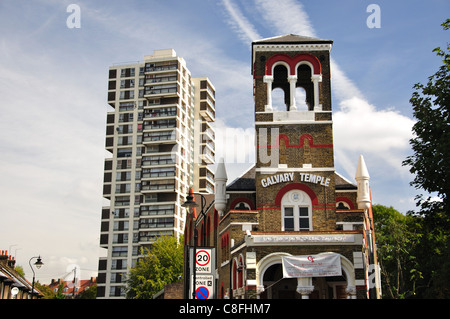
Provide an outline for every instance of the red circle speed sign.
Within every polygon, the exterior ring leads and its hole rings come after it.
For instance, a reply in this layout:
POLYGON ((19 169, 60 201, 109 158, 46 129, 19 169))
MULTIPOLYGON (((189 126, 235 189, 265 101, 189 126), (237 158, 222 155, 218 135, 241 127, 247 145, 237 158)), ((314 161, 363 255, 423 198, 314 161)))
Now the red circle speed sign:
POLYGON ((209 263, 211 258, 209 253, 208 252, 204 250, 201 250, 196 253, 196 261, 197 265, 201 266, 205 266, 209 263))

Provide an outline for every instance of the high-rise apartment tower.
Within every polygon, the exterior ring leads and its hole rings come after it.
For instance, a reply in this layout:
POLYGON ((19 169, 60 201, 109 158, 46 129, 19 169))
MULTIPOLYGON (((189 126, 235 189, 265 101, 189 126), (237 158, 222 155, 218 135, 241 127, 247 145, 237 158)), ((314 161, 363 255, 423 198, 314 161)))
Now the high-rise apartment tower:
POLYGON ((140 256, 140 247, 148 247, 161 235, 181 236, 185 227, 185 209, 181 207, 190 188, 194 188, 196 192, 214 193, 214 172, 207 166, 214 163, 215 150, 214 139, 214 128, 210 125, 215 119, 215 90, 208 78, 192 78, 184 59, 177 56, 173 49, 155 50, 153 55, 145 56, 144 62, 110 66, 108 84, 108 104, 113 108, 107 115, 105 147, 109 155, 105 160, 104 171, 103 196, 108 203, 102 209, 100 240, 100 246, 106 249, 106 256, 99 259, 97 298, 123 298, 125 294, 125 280, 128 269, 134 265, 140 256))

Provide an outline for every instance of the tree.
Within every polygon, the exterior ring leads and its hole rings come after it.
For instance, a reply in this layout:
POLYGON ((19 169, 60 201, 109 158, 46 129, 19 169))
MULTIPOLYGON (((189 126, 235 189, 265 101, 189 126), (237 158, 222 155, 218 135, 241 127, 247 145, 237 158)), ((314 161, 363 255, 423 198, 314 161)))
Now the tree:
MULTIPOLYGON (((435 74, 429 77, 426 85, 419 83, 414 85, 415 92, 413 92, 410 102, 413 107, 413 114, 417 121, 413 127, 414 138, 409 141, 414 154, 408 157, 402 164, 410 166, 410 172, 415 175, 411 185, 430 194, 436 193, 439 200, 431 201, 429 197, 425 200, 423 196, 418 196, 417 206, 421 206, 421 214, 431 216, 444 211, 448 222, 450 214, 450 102, 450 45, 447 43, 447 52, 438 47, 433 50, 439 56, 443 58, 443 64, 435 74)), ((442 25, 445 31, 450 28, 450 19, 448 19, 442 25)))
POLYGON ((56 294, 52 290, 52 289, 47 286, 42 284, 38 281, 36 281, 35 284, 35 288, 41 292, 44 296, 43 295, 42 299, 54 299, 56 294))
POLYGON ((22 276, 25 277, 25 273, 22 266, 18 265, 14 267, 14 270, 22 276))
POLYGON ((373 205, 374 223, 377 241, 377 248, 378 259, 380 263, 382 276, 382 290, 384 294, 383 298, 396 299, 403 299, 415 295, 416 282, 423 278, 419 267, 419 262, 415 253, 415 249, 420 243, 422 237, 419 217, 411 216, 405 216, 393 208, 380 205, 373 205))
POLYGON ((84 291, 77 295, 76 299, 96 299, 97 293, 97 284, 95 284, 85 289, 84 291))
MULTIPOLYGON (((426 198, 422 195, 417 196, 417 206, 421 210, 416 213, 412 212, 410 215, 422 216, 421 224, 423 237, 415 252, 420 264, 422 281, 420 286, 416 287, 420 297, 427 298, 450 298, 448 267, 450 263, 450 155, 450 46, 447 42, 447 50, 442 50, 439 46, 433 50, 441 58, 443 63, 435 74, 429 77, 425 85, 419 83, 413 86, 415 90, 410 100, 413 107, 413 113, 417 121, 413 128, 414 137, 410 141, 413 152, 402 164, 410 167, 410 172, 415 175, 411 185, 429 194, 435 194, 438 199, 432 200, 430 195, 426 198)), ((447 19, 442 25, 445 31, 450 28, 450 19, 447 19)))
POLYGON ((140 299, 151 299, 153 295, 163 289, 165 285, 169 284, 178 280, 183 274, 183 260, 184 247, 182 238, 178 239, 172 236, 162 236, 149 249, 141 250, 144 255, 135 266, 130 269, 127 281, 127 298, 140 299))

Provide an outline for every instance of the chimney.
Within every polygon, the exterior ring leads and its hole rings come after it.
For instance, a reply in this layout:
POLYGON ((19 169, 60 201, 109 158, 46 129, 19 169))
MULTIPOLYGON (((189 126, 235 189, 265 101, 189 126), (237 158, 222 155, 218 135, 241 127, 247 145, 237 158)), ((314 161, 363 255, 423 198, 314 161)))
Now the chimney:
POLYGON ((3 250, 1 252, 0 259, 0 263, 5 264, 6 266, 8 258, 7 251, 3 250))
POLYGON ((9 258, 7 262, 8 266, 13 269, 14 269, 16 261, 15 260, 13 256, 9 256, 9 258))

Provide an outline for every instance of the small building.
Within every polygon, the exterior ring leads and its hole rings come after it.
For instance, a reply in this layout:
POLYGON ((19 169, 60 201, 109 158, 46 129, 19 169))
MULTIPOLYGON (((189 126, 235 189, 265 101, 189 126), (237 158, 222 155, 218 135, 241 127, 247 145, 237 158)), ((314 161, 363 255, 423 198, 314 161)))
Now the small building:
POLYGON ((74 280, 52 279, 50 284, 46 285, 54 292, 58 292, 58 289, 62 288, 61 293, 67 297, 65 298, 75 298, 80 295, 84 292, 91 287, 96 288, 97 282, 97 277, 92 277, 86 280, 80 280, 76 279, 74 284, 74 280))
POLYGON ((0 299, 33 299, 42 298, 43 294, 37 289, 32 287, 32 283, 28 282, 25 278, 15 270, 15 258, 9 255, 7 250, 2 250, 0 253, 0 299), (34 293, 32 295, 31 293, 33 289, 34 293))

